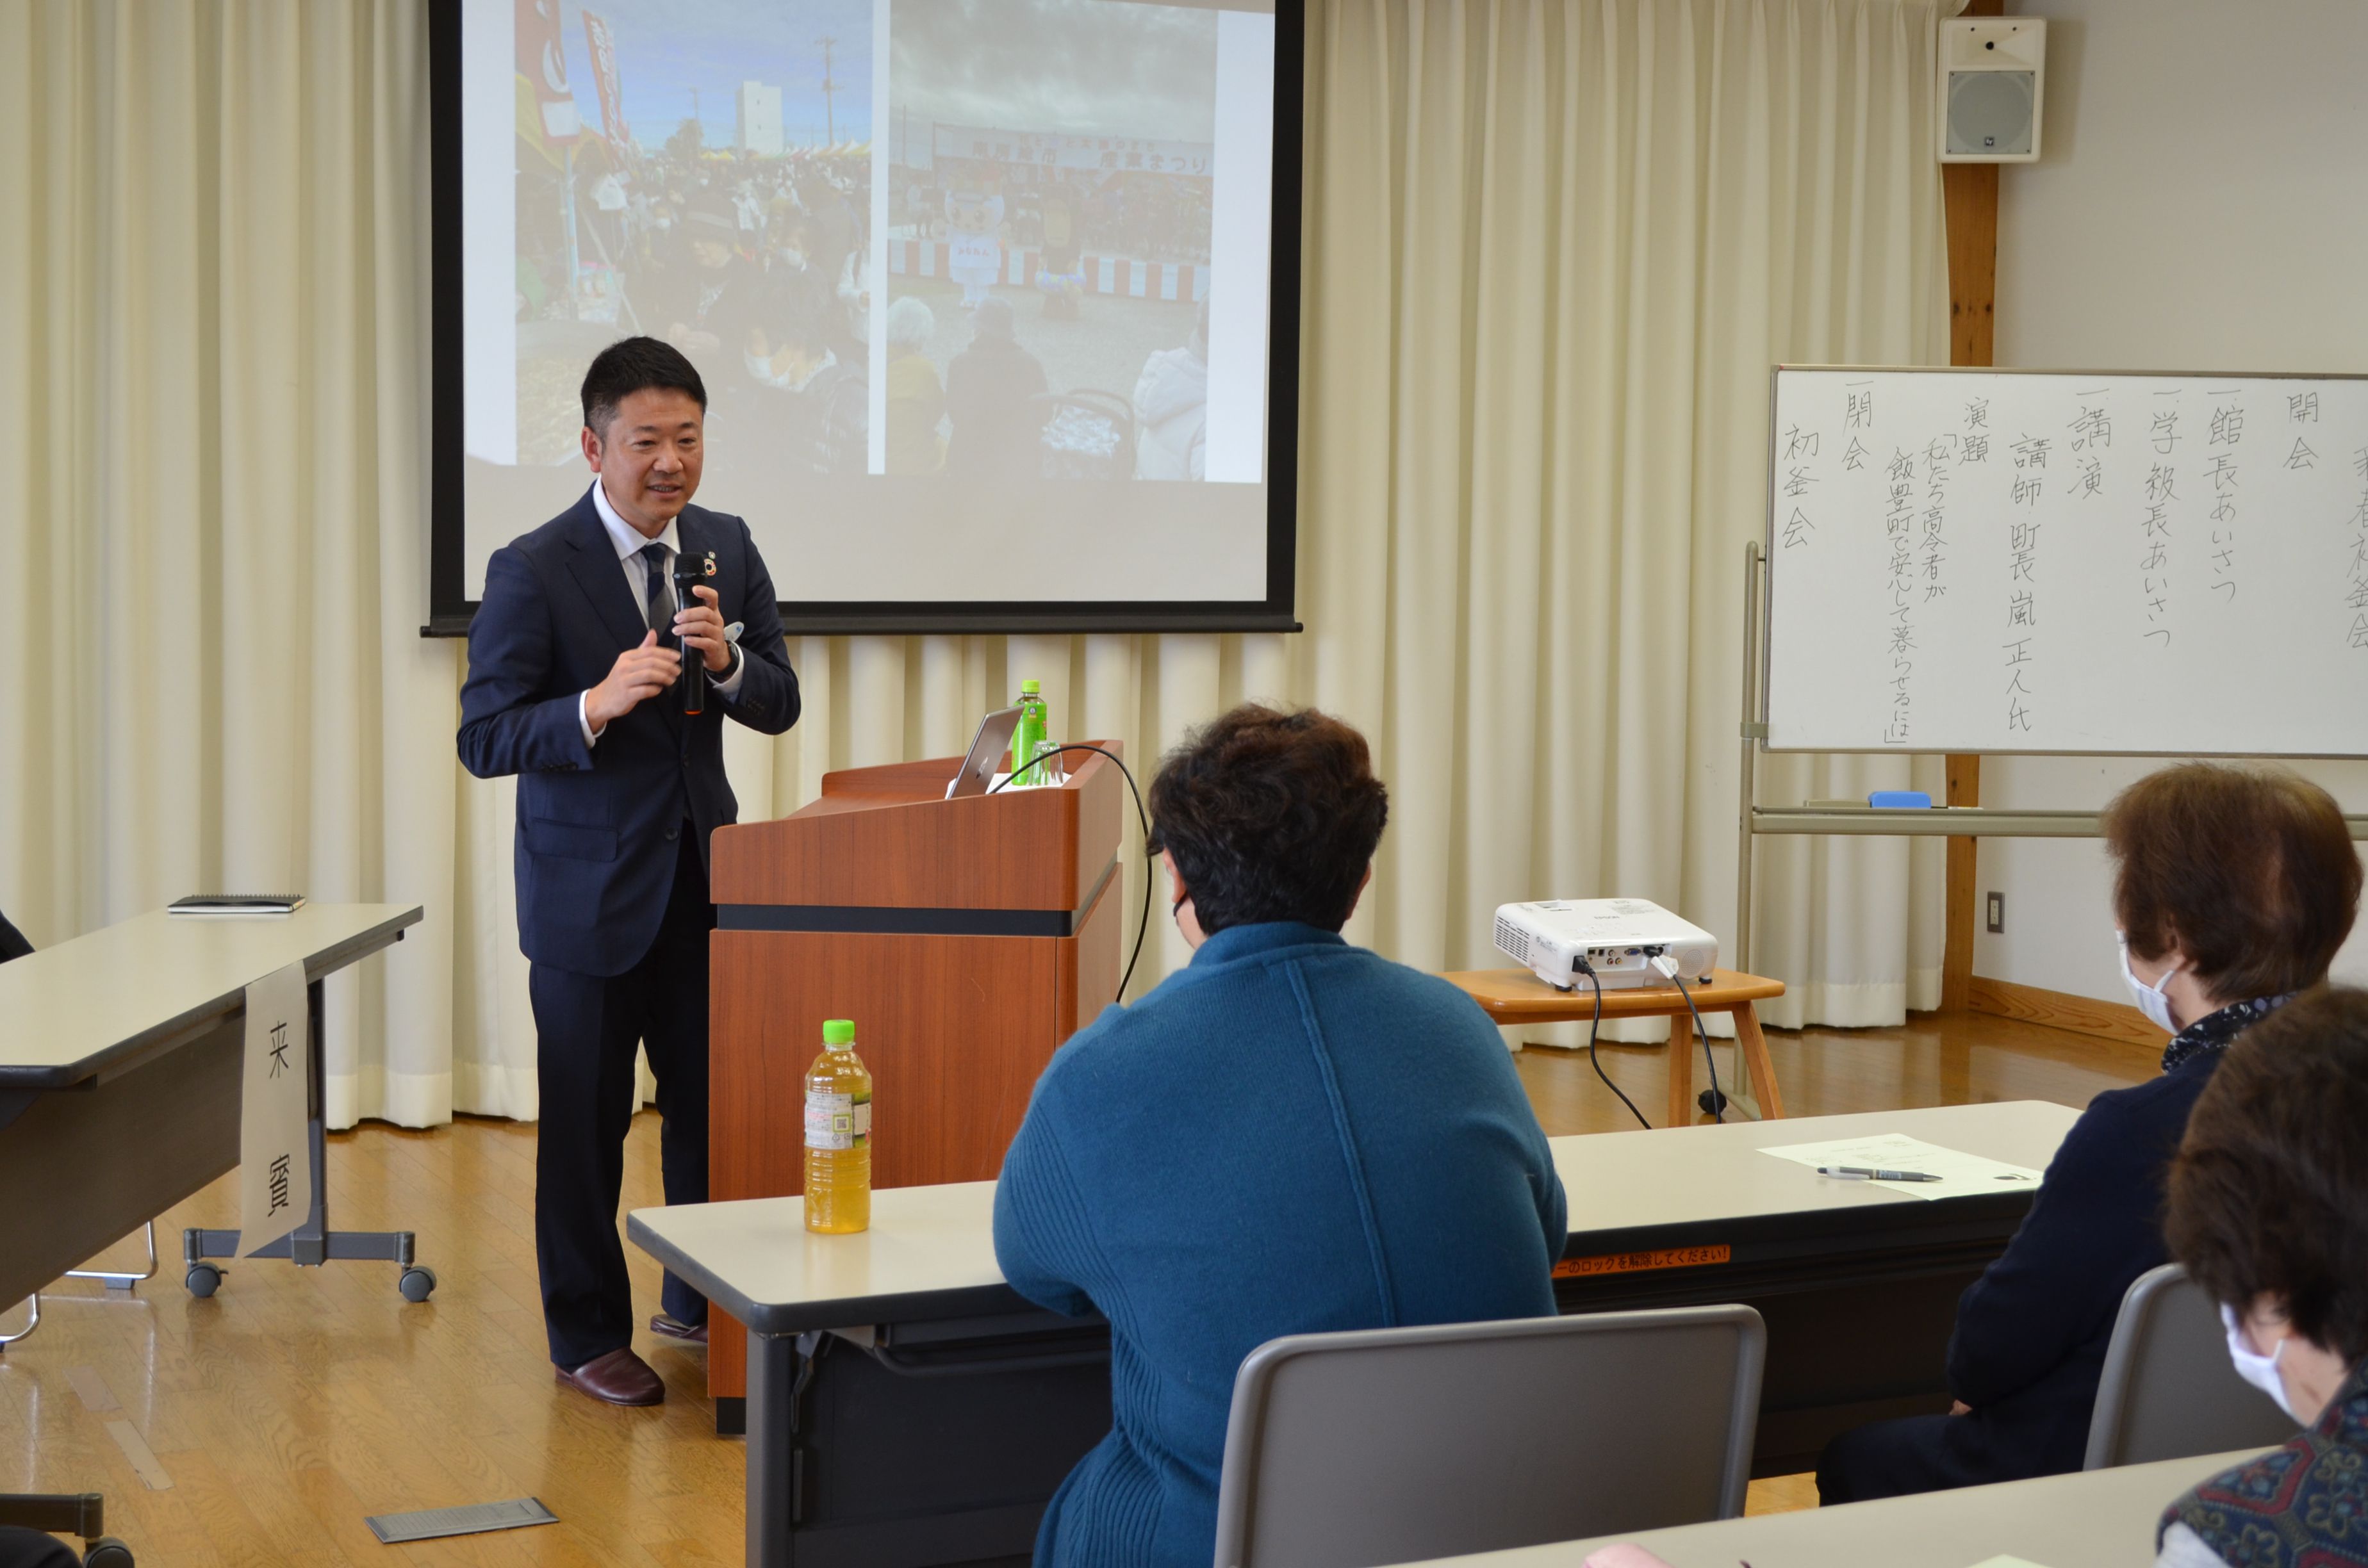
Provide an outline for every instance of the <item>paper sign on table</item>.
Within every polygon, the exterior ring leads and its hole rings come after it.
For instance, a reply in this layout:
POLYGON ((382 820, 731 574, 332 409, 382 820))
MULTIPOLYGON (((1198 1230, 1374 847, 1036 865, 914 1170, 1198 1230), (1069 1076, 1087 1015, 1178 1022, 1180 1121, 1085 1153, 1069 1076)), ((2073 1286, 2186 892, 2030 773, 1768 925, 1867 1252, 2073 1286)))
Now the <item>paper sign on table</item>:
POLYGON ((304 964, 300 960, 246 987, 241 1134, 241 1256, 250 1256, 302 1224, 312 1210, 313 1195, 308 1136, 311 1082, 308 996, 304 964))
POLYGON ((2037 1187, 2043 1176, 2039 1171, 1934 1145, 1907 1135, 1892 1133, 1846 1140, 1765 1148, 1761 1153, 1806 1166, 1850 1166, 1915 1172, 1943 1178, 1933 1182, 1872 1182, 1868 1184, 1927 1199, 2037 1187))

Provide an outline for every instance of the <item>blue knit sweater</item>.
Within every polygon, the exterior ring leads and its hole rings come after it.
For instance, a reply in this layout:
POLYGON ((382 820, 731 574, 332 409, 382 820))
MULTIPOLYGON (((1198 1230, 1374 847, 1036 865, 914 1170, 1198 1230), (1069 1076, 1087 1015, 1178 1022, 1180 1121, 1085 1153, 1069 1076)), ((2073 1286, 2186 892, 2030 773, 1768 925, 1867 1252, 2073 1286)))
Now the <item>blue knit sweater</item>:
POLYGON ((1048 1508, 1035 1548, 1039 1568, 1205 1568, 1213 1552, 1215 1504, 1233 1380, 1249 1351, 1280 1335, 1551 1314, 1550 1270, 1566 1241, 1565 1199, 1545 1140, 1497 1033, 1463 992, 1311 926, 1278 923, 1226 928, 1133 1007, 1109 1010, 1063 1047, 1046 1068, 1003 1167, 994 1221, 998 1260, 1008 1279, 1028 1298, 1066 1313, 1099 1309, 1112 1324, 1113 1430, 1071 1473, 1048 1508))

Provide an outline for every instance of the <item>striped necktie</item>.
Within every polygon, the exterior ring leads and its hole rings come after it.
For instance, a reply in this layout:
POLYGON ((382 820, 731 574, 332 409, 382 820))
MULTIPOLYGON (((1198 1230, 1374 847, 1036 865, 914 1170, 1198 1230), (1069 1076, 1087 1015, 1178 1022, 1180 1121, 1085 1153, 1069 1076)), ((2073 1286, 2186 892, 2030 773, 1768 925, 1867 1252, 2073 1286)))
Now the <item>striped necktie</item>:
POLYGON ((658 634, 660 646, 677 647, 672 631, 677 611, 667 568, 670 552, 665 544, 653 542, 638 552, 645 564, 647 585, 647 626, 658 634))

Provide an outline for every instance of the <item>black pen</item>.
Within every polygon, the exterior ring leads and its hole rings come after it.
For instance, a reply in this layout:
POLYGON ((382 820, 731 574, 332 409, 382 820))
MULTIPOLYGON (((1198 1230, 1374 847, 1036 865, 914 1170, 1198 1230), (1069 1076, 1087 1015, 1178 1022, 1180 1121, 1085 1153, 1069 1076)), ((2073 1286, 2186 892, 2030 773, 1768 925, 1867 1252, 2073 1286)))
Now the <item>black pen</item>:
POLYGON ((1816 1166, 1818 1174, 1841 1179, 1921 1182, 1934 1182, 1943 1180, 1941 1176, 1918 1172, 1848 1166, 1816 1166))

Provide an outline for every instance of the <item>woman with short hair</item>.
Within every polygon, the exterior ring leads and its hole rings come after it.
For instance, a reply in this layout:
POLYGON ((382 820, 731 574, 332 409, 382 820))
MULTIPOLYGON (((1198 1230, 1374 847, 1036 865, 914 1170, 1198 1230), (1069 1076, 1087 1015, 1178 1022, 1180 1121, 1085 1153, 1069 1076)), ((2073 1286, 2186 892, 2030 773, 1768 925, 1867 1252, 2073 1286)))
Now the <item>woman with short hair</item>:
POLYGON ((1038 1303, 1072 1314, 1098 1308, 1110 1321, 1113 1429, 1073 1471, 1045 1512, 1034 1556, 1042 1568, 1207 1568, 1214 1548, 1216 1500, 1234 1377, 1251 1349, 1286 1334, 1551 1315, 1551 1269, 1566 1243, 1564 1194, 1547 1144, 1497 1029, 1461 990, 1348 943, 1340 934, 1366 883, 1388 810, 1359 733, 1326 714, 1242 706, 1199 732, 1168 756, 1150 789, 1154 839, 1172 881, 1174 914, 1194 957, 1132 1006, 1110 1009, 1060 1049, 1044 1072, 1003 1166, 994 1213, 996 1255, 1008 1283, 1038 1303))
POLYGON ((2306 995, 2245 1035, 2200 1096, 2169 1176, 2166 1228, 2172 1254, 2220 1304, 2236 1368, 2305 1427, 2287 1444, 2189 1490, 2168 1509, 2158 1534, 2158 1568, 2226 1568, 2238 1563, 2368 1564, 2368 991, 2334 987, 2306 995))
POLYGON ((2270 1009, 2239 1004, 2282 1000, 2320 981, 2352 925, 2362 889, 2362 867, 2340 809, 2325 790, 2283 769, 2256 769, 2196 763, 2164 769, 2128 788, 2109 807, 2102 819, 2108 846, 2118 863, 2115 900, 2124 971, 2135 1002, 2157 1026, 2175 1034, 2174 1054, 2183 1060, 2216 1038, 2222 1046, 2270 1009))
POLYGON ((2079 1470, 2105 1351, 2127 1286, 2169 1257, 2160 1230, 2165 1175, 2193 1107, 2230 1043, 2304 989, 2319 983, 2351 929, 2362 891, 2362 867, 2341 812, 2326 791, 2285 770, 2193 763, 2161 769, 2123 790, 2103 813, 2107 846, 2117 863, 2113 903, 2124 979, 2140 1011, 2170 1036, 2157 1079, 2098 1096, 2066 1135, 2022 1224, 2005 1251, 1963 1295, 1946 1361, 1952 1413, 1875 1423, 1841 1435, 1826 1449, 1817 1473, 1822 1502, 1855 1501, 2079 1470))

